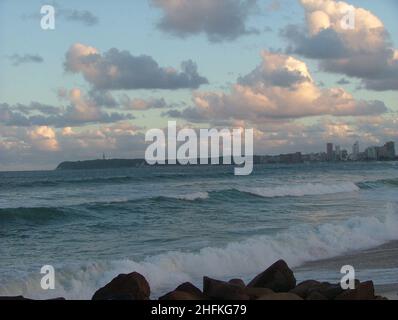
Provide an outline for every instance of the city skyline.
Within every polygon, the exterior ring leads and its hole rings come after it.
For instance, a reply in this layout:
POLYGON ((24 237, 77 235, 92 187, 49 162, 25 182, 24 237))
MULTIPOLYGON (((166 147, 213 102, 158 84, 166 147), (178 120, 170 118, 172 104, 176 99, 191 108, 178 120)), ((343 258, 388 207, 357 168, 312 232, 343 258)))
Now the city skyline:
POLYGON ((135 2, 121 0, 100 5, 93 0, 44 3, 39 0, 2 0, 0 4, 0 69, 0 171, 13 170, 52 169, 61 161, 95 159, 104 154, 112 158, 142 158, 147 145, 144 140, 145 132, 153 128, 165 128, 169 120, 177 121, 179 127, 200 128, 254 128, 255 154, 279 154, 300 151, 307 153, 323 150, 326 143, 333 141, 335 145, 350 146, 357 140, 365 148, 391 141, 398 143, 398 29, 394 13, 398 8, 396 1, 351 0, 340 2, 332 0, 221 0, 216 2, 207 0, 187 1, 150 0, 135 2), (46 4, 55 7, 55 30, 42 30, 40 8, 46 4), (355 25, 349 30, 342 28, 342 21, 350 11, 355 17, 355 25))

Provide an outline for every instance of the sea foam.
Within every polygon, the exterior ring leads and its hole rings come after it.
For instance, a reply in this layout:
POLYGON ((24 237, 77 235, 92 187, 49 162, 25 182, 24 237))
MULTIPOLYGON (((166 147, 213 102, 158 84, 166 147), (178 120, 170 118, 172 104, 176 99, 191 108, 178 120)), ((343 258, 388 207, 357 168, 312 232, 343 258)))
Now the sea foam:
POLYGON ((258 196, 269 198, 278 197, 284 197, 289 196, 298 197, 310 195, 319 195, 340 193, 349 192, 355 192, 361 190, 355 183, 351 182, 339 182, 341 183, 324 184, 318 183, 314 183, 294 184, 278 186, 268 187, 241 187, 237 188, 238 191, 252 194, 258 196))
POLYGON ((238 277, 248 280, 254 275, 260 272, 277 260, 283 258, 292 266, 299 266, 305 262, 338 256, 352 251, 372 248, 387 242, 398 239, 398 217, 396 205, 388 203, 385 215, 379 218, 373 217, 356 217, 340 222, 323 224, 318 226, 302 225, 293 227, 274 235, 267 235, 254 237, 241 242, 233 242, 223 247, 210 247, 204 248, 197 252, 169 252, 159 255, 148 257, 140 262, 129 259, 99 263, 88 263, 84 265, 71 265, 56 268, 56 290, 44 291, 40 288, 40 274, 26 277, 17 281, 3 282, 0 286, 0 295, 22 295, 33 298, 47 298, 61 296, 71 299, 89 299, 96 290, 107 283, 118 274, 136 271, 142 273, 148 280, 151 286, 152 297, 156 297, 172 289, 177 285, 185 281, 190 281, 201 287, 201 279, 205 275, 226 280, 233 277, 238 277))

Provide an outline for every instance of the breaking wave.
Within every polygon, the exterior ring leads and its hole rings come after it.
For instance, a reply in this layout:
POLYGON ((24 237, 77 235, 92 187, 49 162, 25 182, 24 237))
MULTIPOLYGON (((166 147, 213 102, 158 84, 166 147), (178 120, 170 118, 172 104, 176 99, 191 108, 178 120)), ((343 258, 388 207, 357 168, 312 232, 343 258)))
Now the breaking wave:
POLYGON ((297 197, 312 195, 320 195, 359 191, 360 189, 355 183, 351 182, 340 182, 342 183, 331 184, 309 183, 293 185, 288 185, 269 187, 241 187, 237 188, 238 191, 252 194, 257 196, 269 198, 278 197, 284 197, 288 196, 297 197))
POLYGON ((197 252, 171 252, 149 257, 141 261, 137 261, 130 259, 81 265, 65 266, 56 269, 56 288, 49 293, 43 291, 40 287, 40 274, 23 278, 13 282, 0 283, 0 295, 17 295, 22 294, 28 297, 41 299, 61 296, 71 299, 89 299, 97 289, 104 285, 120 273, 128 273, 134 271, 142 273, 150 282, 153 298, 173 288, 184 281, 190 281, 200 286, 203 275, 223 279, 238 277, 248 280, 277 260, 283 258, 292 266, 299 266, 305 262, 334 257, 352 251, 371 248, 393 240, 398 240, 398 217, 396 208, 390 203, 387 207, 387 212, 382 218, 370 217, 356 217, 337 223, 328 223, 317 226, 302 225, 291 228, 274 235, 260 236, 254 237, 241 242, 233 242, 221 248, 211 247, 204 248, 197 252))

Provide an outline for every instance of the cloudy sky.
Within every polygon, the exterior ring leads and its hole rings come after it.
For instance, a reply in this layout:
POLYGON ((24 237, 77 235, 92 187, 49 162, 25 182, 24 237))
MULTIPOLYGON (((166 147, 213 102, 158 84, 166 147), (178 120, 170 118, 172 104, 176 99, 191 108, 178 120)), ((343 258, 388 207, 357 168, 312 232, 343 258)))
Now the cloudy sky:
POLYGON ((299 151, 308 152, 323 151, 328 140, 348 149, 358 139, 362 148, 392 140, 398 142, 398 2, 394 0, 349 0, 345 2, 330 0, 121 0, 114 1, 78 0, 63 1, 0 0, 0 170, 53 169, 60 161, 101 158, 103 152, 110 158, 126 158, 143 157, 145 148, 144 133, 150 128, 164 128, 169 120, 177 120, 178 126, 198 128, 219 127, 243 127, 255 129, 255 154, 271 154, 299 151), (55 7, 55 30, 42 30, 40 26, 40 7, 46 3, 55 7), (343 28, 347 13, 354 13, 355 28, 343 28))

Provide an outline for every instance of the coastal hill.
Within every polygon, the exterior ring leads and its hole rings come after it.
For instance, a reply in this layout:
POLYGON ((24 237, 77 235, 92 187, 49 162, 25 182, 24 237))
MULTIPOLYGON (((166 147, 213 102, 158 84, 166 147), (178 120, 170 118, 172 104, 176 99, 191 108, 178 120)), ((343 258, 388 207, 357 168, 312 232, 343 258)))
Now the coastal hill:
POLYGON ((111 159, 107 160, 100 159, 96 160, 74 161, 68 161, 60 163, 55 170, 78 170, 99 169, 123 168, 135 167, 139 167, 147 165, 145 159, 111 159))

